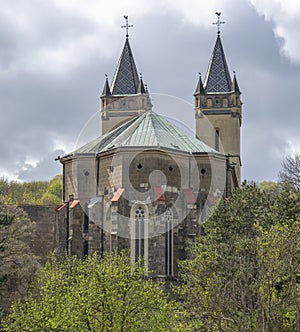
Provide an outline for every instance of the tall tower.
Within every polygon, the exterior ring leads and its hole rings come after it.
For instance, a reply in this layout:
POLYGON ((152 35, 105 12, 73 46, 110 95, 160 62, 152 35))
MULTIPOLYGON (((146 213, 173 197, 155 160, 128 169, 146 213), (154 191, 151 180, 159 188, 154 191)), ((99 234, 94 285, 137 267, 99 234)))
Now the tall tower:
POLYGON ((217 150, 228 155, 230 164, 235 166, 238 181, 240 182, 241 163, 240 152, 240 130, 242 118, 242 103, 240 99, 241 92, 238 85, 235 73, 233 79, 231 79, 226 60, 225 55, 221 41, 220 32, 220 24, 225 23, 220 21, 220 13, 216 13, 219 20, 215 23, 218 27, 217 38, 209 64, 204 82, 203 84, 200 74, 194 95, 195 101, 196 134, 198 138, 217 150))
POLYGON ((102 135, 106 133, 132 118, 148 110, 152 107, 147 89, 143 82, 142 76, 139 77, 130 45, 128 29, 133 26, 128 24, 128 16, 124 16, 126 23, 122 28, 126 28, 126 40, 110 87, 107 74, 101 98, 102 135))

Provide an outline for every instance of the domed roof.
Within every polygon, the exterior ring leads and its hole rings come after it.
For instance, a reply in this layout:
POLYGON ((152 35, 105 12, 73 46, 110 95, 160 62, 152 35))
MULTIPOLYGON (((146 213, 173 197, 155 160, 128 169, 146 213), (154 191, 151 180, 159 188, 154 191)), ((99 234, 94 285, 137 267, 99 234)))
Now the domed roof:
POLYGON ((104 135, 99 137, 79 148, 75 150, 72 154, 98 154, 120 148, 150 148, 165 149, 189 153, 206 153, 221 154, 198 139, 190 135, 186 132, 169 121, 164 117, 152 111, 148 111, 132 119, 120 126, 104 135))

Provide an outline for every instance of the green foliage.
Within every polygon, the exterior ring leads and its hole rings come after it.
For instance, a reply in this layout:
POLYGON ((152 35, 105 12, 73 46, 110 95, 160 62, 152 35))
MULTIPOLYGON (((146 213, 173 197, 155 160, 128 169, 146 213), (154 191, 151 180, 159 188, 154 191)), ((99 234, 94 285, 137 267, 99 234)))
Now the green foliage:
POLYGON ((50 182, 44 181, 25 182, 23 183, 14 181, 10 181, 4 178, 0 178, 0 203, 5 204, 27 204, 50 205, 56 205, 61 204, 62 198, 62 175, 56 175, 50 182))
POLYGON ((234 193, 232 197, 221 202, 204 226, 206 235, 200 237, 190 244, 191 259, 181 263, 181 275, 184 282, 180 289, 180 293, 186 301, 185 305, 190 314, 190 319, 196 331, 281 331, 296 331, 296 324, 299 320, 300 289, 296 279, 300 277, 300 193, 296 191, 288 191, 283 189, 277 192, 259 189, 255 186, 245 185, 234 193))
POLYGON ((279 183, 274 182, 270 181, 264 181, 259 183, 259 188, 264 191, 267 191, 271 193, 278 193, 282 188, 281 184, 279 183))
POLYGON ((183 313, 179 314, 178 306, 174 301, 169 301, 158 283, 153 282, 145 276, 146 270, 137 266, 133 270, 125 253, 118 254, 112 253, 100 258, 96 254, 83 260, 72 257, 59 261, 53 257, 47 262, 46 266, 39 271, 37 278, 35 290, 24 302, 19 302, 13 305, 11 313, 7 318, 4 325, 4 331, 92 331, 189 331, 180 322, 183 313))
POLYGON ((28 239, 34 229, 34 225, 22 209, 12 205, 0 205, 0 311, 7 311, 11 302, 26 295, 29 284, 31 281, 35 270, 39 265, 36 257, 32 253, 28 245, 28 239))

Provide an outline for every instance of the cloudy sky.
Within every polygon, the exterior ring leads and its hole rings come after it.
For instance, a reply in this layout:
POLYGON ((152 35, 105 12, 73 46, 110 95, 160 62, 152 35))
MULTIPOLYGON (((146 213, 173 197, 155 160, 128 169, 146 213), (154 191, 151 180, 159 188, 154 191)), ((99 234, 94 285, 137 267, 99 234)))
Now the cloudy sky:
MULTIPOLYGON (((72 150, 85 125, 91 118, 95 128, 93 135, 100 134, 99 102, 99 96, 103 88, 105 72, 111 80, 125 40, 125 31, 119 27, 124 24, 123 14, 129 15, 130 23, 134 25, 130 32, 130 41, 137 66, 152 93, 172 95, 191 103, 199 72, 205 74, 216 37, 215 11, 221 11, 223 22, 221 36, 230 71, 236 70, 243 101, 242 147, 243 179, 259 181, 276 179, 285 155, 300 150, 300 104, 298 100, 300 89, 300 0, 160 0, 154 1, 136 0, 0 0, 0 107, 1 111, 0 134, 0 175, 19 180, 33 180, 48 179, 61 172, 60 165, 54 158, 72 150)), ((166 107, 161 113, 178 119, 190 127, 194 127, 193 112, 166 107)))

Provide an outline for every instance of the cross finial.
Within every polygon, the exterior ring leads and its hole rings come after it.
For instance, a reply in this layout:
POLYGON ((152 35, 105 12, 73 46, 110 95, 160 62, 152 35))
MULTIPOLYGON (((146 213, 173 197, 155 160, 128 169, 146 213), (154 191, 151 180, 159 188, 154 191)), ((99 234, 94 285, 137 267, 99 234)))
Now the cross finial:
POLYGON ((124 20, 125 18, 126 24, 120 27, 122 28, 126 28, 126 38, 130 37, 129 36, 128 31, 129 33, 129 28, 132 27, 133 27, 133 25, 129 25, 128 22, 128 16, 124 15, 124 20))
POLYGON ((215 24, 218 26, 218 31, 217 29, 218 36, 220 33, 220 26, 221 24, 225 24, 225 23, 224 21, 220 21, 220 18, 221 12, 215 12, 215 13, 217 16, 217 22, 212 23, 215 24))

